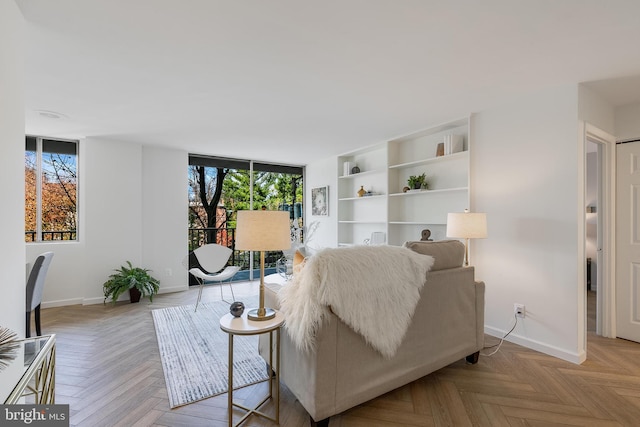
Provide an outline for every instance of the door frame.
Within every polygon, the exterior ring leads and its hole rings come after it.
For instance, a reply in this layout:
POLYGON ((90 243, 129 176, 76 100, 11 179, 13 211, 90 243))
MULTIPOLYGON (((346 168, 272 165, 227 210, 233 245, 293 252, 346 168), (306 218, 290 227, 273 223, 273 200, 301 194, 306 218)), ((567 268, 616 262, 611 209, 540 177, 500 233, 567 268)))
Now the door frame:
MULTIPOLYGON (((615 223, 616 201, 616 141, 615 137, 588 123, 585 123, 583 134, 584 153, 583 158, 585 175, 583 180, 586 184, 586 147, 589 140, 598 144, 599 202, 601 206, 597 206, 598 222, 598 238, 600 253, 598 267, 598 276, 600 280, 598 283, 596 333, 604 337, 616 338, 616 297, 615 274, 615 223)), ((586 245, 586 221, 583 221, 584 227, 583 231, 584 241, 582 245, 586 245)), ((586 331, 586 291, 583 299, 586 331)), ((586 258, 584 258, 584 270, 586 270, 586 258)), ((587 195, 583 194, 583 205, 587 195)), ((584 218, 584 209, 582 213, 584 218)))

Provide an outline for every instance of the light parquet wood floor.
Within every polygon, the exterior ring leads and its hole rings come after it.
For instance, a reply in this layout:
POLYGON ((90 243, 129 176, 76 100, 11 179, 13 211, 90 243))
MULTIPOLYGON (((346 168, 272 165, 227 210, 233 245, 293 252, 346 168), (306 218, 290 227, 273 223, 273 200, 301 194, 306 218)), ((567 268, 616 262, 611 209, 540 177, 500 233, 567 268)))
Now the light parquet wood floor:
MULTIPOLYGON (((411 426, 640 426, 640 344, 598 337, 589 332, 588 361, 581 365, 576 365, 506 342, 498 353, 491 357, 481 357, 478 365, 468 365, 460 361, 331 419, 331 427, 411 426)), ((197 296, 197 288, 179 293, 158 295, 152 303, 56 307, 42 310, 43 333, 57 333, 57 403, 70 403, 72 426, 108 427, 155 426, 227 426, 227 398, 225 394, 173 410, 169 408, 163 373, 150 310, 168 306, 193 304, 197 296)), ((282 386, 281 425, 287 427, 309 426, 308 414, 286 388, 282 386)), ((262 396, 266 383, 239 390, 234 396, 250 405, 262 396)), ((256 282, 234 285, 237 300, 248 294, 257 294, 256 282)), ((220 299, 219 290, 215 287, 205 288, 203 300, 220 299)), ((270 426, 274 424, 253 416, 243 425, 252 426, 270 426)), ((495 338, 487 337, 487 344, 497 342, 495 338)))

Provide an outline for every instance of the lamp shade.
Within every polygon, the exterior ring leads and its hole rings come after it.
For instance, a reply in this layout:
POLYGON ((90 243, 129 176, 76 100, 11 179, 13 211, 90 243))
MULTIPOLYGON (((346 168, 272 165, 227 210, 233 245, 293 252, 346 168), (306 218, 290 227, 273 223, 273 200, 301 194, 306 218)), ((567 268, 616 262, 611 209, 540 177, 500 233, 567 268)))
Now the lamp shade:
POLYGON ((260 210, 254 211, 245 210, 237 212, 237 220, 235 242, 235 249, 257 251, 270 251, 290 249, 291 245, 289 212, 283 211, 264 211, 260 210))
POLYGON ((447 237, 456 238, 464 238, 468 239, 473 238, 487 238, 487 232, 486 213, 475 213, 465 212, 463 213, 448 213, 447 218, 447 224, 446 233, 447 237))

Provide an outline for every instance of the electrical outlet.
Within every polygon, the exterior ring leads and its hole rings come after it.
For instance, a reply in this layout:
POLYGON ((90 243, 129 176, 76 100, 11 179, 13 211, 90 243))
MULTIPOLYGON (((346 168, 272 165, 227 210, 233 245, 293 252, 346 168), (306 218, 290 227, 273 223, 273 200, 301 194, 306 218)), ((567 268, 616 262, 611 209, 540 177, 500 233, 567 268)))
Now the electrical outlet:
POLYGON ((525 306, 524 304, 514 303, 514 313, 516 317, 525 318, 526 311, 525 310, 525 306))
POLYGON ((166 268, 165 271, 165 276, 170 277, 172 276, 172 269, 170 268, 166 268))

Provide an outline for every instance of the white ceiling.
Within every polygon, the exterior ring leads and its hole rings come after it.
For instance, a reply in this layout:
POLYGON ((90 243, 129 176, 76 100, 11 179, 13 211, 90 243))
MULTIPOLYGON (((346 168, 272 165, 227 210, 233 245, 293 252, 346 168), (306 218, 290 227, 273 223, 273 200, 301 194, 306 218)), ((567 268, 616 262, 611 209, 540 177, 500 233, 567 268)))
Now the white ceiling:
POLYGON ((499 104, 521 94, 557 86, 594 81, 590 86, 615 105, 640 101, 640 78, 640 56, 640 0, 595 0, 467 0, 327 0, 321 1, 281 0, 16 0, 26 19, 26 101, 27 133, 63 137, 100 137, 186 149, 191 152, 301 164, 397 136, 499 104), (38 111, 62 113, 62 119, 45 118, 38 111))

